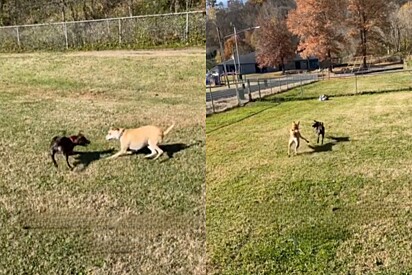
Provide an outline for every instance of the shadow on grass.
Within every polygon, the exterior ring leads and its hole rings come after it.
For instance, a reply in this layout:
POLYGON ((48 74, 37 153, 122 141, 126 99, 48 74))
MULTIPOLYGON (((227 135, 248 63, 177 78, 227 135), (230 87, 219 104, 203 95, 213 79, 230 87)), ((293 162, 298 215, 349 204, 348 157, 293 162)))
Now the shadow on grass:
MULTIPOLYGON (((164 152, 168 157, 169 159, 174 157, 174 154, 186 149, 196 144, 196 143, 188 145, 183 143, 173 143, 175 144, 171 144, 159 145, 159 146, 164 152)), ((134 152, 134 154, 142 154, 146 155, 151 153, 151 151, 146 147, 138 151, 134 152)))
POLYGON ((333 141, 331 142, 325 143, 322 145, 316 145, 314 146, 308 145, 308 147, 313 150, 308 152, 304 152, 301 154, 312 154, 316 153, 327 152, 332 151, 333 146, 337 145, 340 142, 349 142, 350 140, 350 138, 346 136, 346 137, 327 136, 326 138, 330 139, 333 141))
POLYGON ((79 170, 83 170, 87 168, 91 163, 100 159, 105 155, 108 155, 114 153, 115 149, 107 149, 109 150, 98 151, 94 151, 76 152, 74 153, 78 156, 75 157, 75 162, 72 164, 76 167, 81 164, 81 169, 79 170))
MULTIPOLYGON (((81 165, 80 171, 85 170, 92 162, 96 161, 113 154, 116 150, 114 148, 102 151, 82 152, 73 152, 77 155, 75 158, 75 162, 72 164, 76 167, 81 165)), ((196 142, 189 145, 181 143, 168 144, 162 145, 158 145, 164 152, 168 157, 168 159, 174 158, 174 154, 193 146, 201 142, 196 142)), ((138 155, 142 154, 147 155, 152 152, 146 147, 132 153, 138 155)))

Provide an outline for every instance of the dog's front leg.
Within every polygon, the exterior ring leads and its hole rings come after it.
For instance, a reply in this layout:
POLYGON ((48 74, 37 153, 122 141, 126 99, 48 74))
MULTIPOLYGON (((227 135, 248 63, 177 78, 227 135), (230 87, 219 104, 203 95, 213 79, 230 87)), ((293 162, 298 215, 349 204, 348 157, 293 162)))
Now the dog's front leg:
POLYGON ((304 138, 301 134, 300 137, 301 138, 307 142, 305 143, 309 143, 309 139, 308 141, 305 137, 304 138))
MULTIPOLYGON (((319 139, 320 135, 318 133, 317 138, 317 145, 319 143, 319 139)), ((323 145, 323 140, 322 143, 323 145)))

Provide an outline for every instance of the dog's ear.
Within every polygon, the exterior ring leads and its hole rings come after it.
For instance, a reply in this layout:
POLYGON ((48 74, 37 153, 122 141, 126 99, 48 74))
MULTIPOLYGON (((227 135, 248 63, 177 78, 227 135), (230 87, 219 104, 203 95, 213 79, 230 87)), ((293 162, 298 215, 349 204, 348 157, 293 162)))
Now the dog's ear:
POLYGON ((300 121, 298 121, 297 123, 298 127, 300 125, 300 121))

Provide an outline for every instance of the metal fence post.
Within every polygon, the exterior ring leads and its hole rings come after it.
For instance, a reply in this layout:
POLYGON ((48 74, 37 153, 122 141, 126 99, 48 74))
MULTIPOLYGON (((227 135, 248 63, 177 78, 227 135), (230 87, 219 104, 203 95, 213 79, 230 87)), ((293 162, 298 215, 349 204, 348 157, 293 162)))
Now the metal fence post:
POLYGON ((68 49, 68 38, 67 27, 66 22, 63 22, 63 28, 65 40, 65 48, 68 49))
POLYGON ((119 46, 122 42, 122 30, 121 19, 118 19, 118 36, 119 46))
POLYGON ((107 28, 107 32, 110 37, 110 22, 108 19, 106 22, 107 28))
POLYGON ((212 113, 215 113, 215 109, 214 104, 212 92, 211 90, 211 86, 209 86, 209 92, 211 100, 212 106, 212 113))
POLYGON ((358 93, 357 80, 357 76, 355 72, 355 93, 358 93))
POLYGON ((258 78, 258 84, 259 96, 259 100, 263 99, 261 97, 261 93, 260 82, 258 78))
POLYGON ((19 49, 21 47, 20 36, 19 32, 19 28, 17 25, 16 30, 17 42, 19 49))
POLYGON ((269 79, 270 90, 270 94, 272 94, 273 93, 272 88, 271 80, 269 79))
POLYGON ((189 14, 187 11, 186 16, 186 20, 185 35, 185 41, 188 42, 189 38, 189 14))
POLYGON ((247 86, 248 92, 249 102, 251 102, 253 100, 252 97, 250 85, 250 81, 248 78, 247 82, 247 86))

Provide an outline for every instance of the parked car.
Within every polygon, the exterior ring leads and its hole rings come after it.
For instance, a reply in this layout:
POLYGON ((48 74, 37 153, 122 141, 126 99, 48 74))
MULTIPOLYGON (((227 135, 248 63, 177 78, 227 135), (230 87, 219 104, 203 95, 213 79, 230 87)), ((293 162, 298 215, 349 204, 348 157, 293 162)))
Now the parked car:
POLYGON ((210 85, 214 84, 216 86, 221 85, 219 73, 218 72, 210 71, 206 73, 206 85, 210 85))

